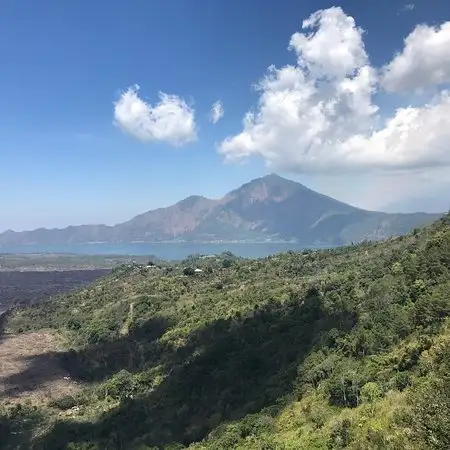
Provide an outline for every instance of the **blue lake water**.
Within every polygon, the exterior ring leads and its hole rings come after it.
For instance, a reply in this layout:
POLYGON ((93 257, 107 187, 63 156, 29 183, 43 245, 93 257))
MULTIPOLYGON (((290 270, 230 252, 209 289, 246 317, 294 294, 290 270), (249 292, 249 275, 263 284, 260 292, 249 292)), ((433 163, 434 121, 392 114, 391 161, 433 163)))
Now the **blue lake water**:
POLYGON ((199 243, 143 243, 113 244, 96 243, 92 244, 79 244, 50 246, 36 245, 10 246, 0 247, 0 253, 27 254, 46 253, 50 253, 90 255, 131 255, 135 256, 146 255, 154 255, 159 258, 167 260, 179 260, 193 254, 218 254, 225 251, 229 251, 238 256, 250 258, 257 258, 288 251, 289 250, 298 251, 307 248, 326 248, 317 246, 307 246, 297 243, 225 243, 221 244, 199 243))

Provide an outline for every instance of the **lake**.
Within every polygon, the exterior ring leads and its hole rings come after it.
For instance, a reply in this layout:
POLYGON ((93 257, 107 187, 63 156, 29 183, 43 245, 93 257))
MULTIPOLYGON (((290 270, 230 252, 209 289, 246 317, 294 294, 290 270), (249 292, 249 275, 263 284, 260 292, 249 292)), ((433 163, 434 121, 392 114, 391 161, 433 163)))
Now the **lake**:
POLYGON ((297 243, 225 243, 221 244, 203 243, 140 243, 118 244, 95 243, 91 244, 80 244, 49 246, 39 245, 8 246, 0 247, 0 253, 24 254, 55 253, 89 255, 131 255, 136 256, 153 255, 161 259, 168 260, 178 260, 183 259, 192 254, 219 254, 225 251, 229 251, 238 256, 249 258, 256 258, 263 257, 283 252, 290 250, 297 251, 307 248, 327 248, 324 246, 307 246, 297 243))

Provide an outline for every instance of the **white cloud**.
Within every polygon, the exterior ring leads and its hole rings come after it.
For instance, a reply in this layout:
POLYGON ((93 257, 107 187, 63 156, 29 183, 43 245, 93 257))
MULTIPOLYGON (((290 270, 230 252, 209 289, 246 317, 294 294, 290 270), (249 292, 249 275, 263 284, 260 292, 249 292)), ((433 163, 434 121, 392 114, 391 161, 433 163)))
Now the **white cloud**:
POLYGON ((153 106, 141 99, 138 95, 139 86, 137 85, 126 90, 115 104, 114 115, 114 124, 120 128, 128 134, 144 142, 163 141, 175 146, 179 146, 197 140, 194 110, 187 105, 186 102, 176 95, 170 95, 160 92, 159 95, 159 103, 153 106))
POLYGON ((404 41, 404 47, 403 51, 396 55, 392 61, 383 69, 383 76, 382 83, 384 88, 389 91, 395 91, 416 90, 425 88, 429 86, 438 85, 450 82, 450 22, 445 22, 439 27, 432 27, 425 25, 419 25, 414 30, 404 41))
POLYGON ((247 113, 243 122, 243 131, 224 140, 218 147, 227 160, 234 161, 256 155, 264 158, 268 166, 278 169, 306 173, 332 173, 357 170, 391 171, 450 165, 450 95, 445 91, 420 108, 399 108, 393 116, 382 123, 372 97, 377 91, 379 82, 376 69, 371 66, 364 47, 362 30, 356 26, 354 20, 343 12, 341 8, 333 8, 319 11, 303 22, 303 33, 294 33, 288 47, 296 53, 298 63, 280 68, 270 67, 266 75, 259 84, 260 96, 257 111, 247 113))
POLYGON ((405 4, 402 9, 402 11, 411 11, 415 9, 415 4, 409 3, 411 4, 405 4))
POLYGON ((224 110, 223 105, 221 101, 216 101, 212 106, 210 114, 210 119, 213 124, 216 124, 224 115, 224 110))
POLYGON ((344 14, 341 8, 334 7, 329 9, 317 11, 302 23, 302 29, 314 30, 311 34, 296 33, 292 36, 289 47, 297 53, 299 67, 311 71, 314 76, 335 76, 340 77, 352 74, 355 69, 366 64, 367 58, 362 39, 362 30, 356 27, 354 19, 344 14))

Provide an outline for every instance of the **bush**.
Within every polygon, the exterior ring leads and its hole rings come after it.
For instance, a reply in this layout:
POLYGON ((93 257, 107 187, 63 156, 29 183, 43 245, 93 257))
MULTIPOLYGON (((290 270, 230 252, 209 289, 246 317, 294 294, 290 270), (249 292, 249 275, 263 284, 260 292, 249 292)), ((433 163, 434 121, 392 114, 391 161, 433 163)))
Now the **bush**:
POLYGON ((62 410, 66 410, 70 409, 79 404, 77 400, 72 396, 70 395, 66 395, 66 396, 56 399, 53 400, 48 403, 48 406, 62 410))
POLYGON ((394 376, 390 381, 389 383, 390 387, 396 389, 400 391, 402 391, 411 385, 411 375, 407 372, 399 372, 394 375, 394 376))
POLYGON ((328 448, 332 449, 336 449, 345 448, 350 444, 351 438, 351 421, 346 418, 340 421, 339 421, 333 426, 328 444, 328 448))
POLYGON ((187 267, 183 269, 183 274, 186 276, 191 276, 195 275, 195 271, 194 268, 190 267, 187 267))
POLYGON ((360 395, 361 401, 364 403, 372 403, 382 396, 382 392, 377 383, 373 382, 368 382, 361 388, 360 395))

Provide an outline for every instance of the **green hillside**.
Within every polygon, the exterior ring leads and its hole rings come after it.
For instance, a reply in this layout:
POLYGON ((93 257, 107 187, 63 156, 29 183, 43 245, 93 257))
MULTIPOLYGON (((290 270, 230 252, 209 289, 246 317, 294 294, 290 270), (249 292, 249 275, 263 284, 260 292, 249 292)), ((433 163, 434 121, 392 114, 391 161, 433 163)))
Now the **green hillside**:
MULTIPOLYGON (((179 449, 189 447, 193 449, 445 449, 450 446, 450 218, 449 214, 432 225, 400 238, 321 251, 293 252, 258 260, 233 259, 229 254, 216 258, 192 258, 183 265, 204 269, 192 276, 183 267, 151 268, 124 265, 87 288, 14 313, 5 322, 5 336, 25 336, 30 332, 45 331, 61 338, 62 350, 51 354, 78 385, 75 394, 18 404, 3 398, 0 423, 0 441, 3 449, 179 449)), ((40 355, 29 359, 28 371, 50 355, 40 355)), ((42 375, 41 384, 51 379, 52 373, 42 375)))

